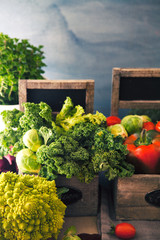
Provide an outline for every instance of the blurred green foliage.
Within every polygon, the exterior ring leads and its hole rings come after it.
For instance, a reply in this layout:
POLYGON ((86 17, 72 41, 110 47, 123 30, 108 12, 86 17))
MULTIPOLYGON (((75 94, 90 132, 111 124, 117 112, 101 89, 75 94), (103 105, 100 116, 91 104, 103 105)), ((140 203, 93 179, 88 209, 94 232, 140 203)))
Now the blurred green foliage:
POLYGON ((47 65, 43 62, 44 56, 44 52, 42 51, 43 45, 36 47, 30 44, 28 40, 24 39, 20 40, 16 38, 11 38, 7 35, 0 33, 0 104, 5 105, 14 104, 18 104, 18 83, 19 79, 42 79, 44 78, 42 74, 44 73, 43 67, 47 65))

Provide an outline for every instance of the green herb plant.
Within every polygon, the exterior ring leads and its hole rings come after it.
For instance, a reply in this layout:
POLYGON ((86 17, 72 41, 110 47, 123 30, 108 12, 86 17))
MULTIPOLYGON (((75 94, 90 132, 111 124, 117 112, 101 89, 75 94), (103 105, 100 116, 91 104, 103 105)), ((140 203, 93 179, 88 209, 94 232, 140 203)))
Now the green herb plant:
POLYGON ((11 38, 7 35, 0 33, 0 105, 7 105, 18 104, 18 83, 19 79, 44 79, 43 74, 44 72, 43 67, 47 66, 43 61, 44 57, 44 53, 42 50, 43 46, 41 45, 37 47, 33 45, 32 46, 26 38, 21 40, 16 38, 11 38))

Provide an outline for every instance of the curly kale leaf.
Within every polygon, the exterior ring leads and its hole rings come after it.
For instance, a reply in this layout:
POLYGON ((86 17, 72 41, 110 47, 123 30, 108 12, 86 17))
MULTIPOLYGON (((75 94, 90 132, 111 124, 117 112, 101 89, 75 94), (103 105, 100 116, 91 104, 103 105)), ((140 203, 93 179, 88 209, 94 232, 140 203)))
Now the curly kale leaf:
POLYGON ((51 123, 52 123, 52 110, 50 106, 46 103, 44 102, 40 102, 39 104, 40 110, 39 114, 42 118, 46 120, 46 122, 51 123))
POLYGON ((20 119, 20 126, 27 131, 28 130, 33 128, 34 129, 38 129, 42 126, 46 126, 52 128, 52 120, 51 111, 52 111, 48 105, 42 102, 38 104, 28 102, 24 102, 26 103, 23 103, 24 109, 24 114, 20 119))
POLYGON ((104 128, 98 128, 96 132, 94 138, 94 144, 92 148, 92 161, 94 168, 95 172, 99 173, 97 172, 105 171, 105 174, 108 179, 111 180, 118 176, 120 177, 124 177, 133 175, 134 171, 134 166, 126 162, 126 156, 128 152, 126 146, 122 144, 123 140, 121 136, 115 137, 106 129, 104 128))
POLYGON ((66 100, 65 100, 61 110, 57 115, 56 117, 56 121, 55 121, 57 125, 62 127, 65 131, 67 131, 71 128, 77 123, 84 121, 83 116, 84 112, 85 112, 82 106, 79 105, 75 106, 74 105, 70 97, 67 97, 66 100))
POLYGON ((97 111, 95 112, 97 113, 93 114, 89 113, 85 115, 84 116, 85 121, 88 121, 95 125, 101 125, 106 126, 106 116, 101 113, 97 111))
POLYGON ((85 179, 89 180, 93 179, 94 175, 88 177, 90 169, 89 164, 90 166, 90 156, 87 150, 81 146, 79 145, 78 141, 77 141, 70 136, 62 135, 58 138, 48 146, 47 145, 43 145, 38 149, 36 154, 37 156, 37 161, 42 164, 42 168, 40 172, 40 176, 42 173, 46 178, 51 179, 53 173, 53 178, 57 174, 65 175, 67 178, 71 178, 73 176, 77 176, 80 180, 85 179), (85 167, 85 172, 84 170, 85 167))
POLYGON ((17 109, 12 109, 14 110, 5 110, 1 112, 1 115, 6 128, 17 128, 19 125, 19 120, 24 114, 23 112, 17 109))
POLYGON ((56 129, 51 128, 53 129, 49 128, 45 127, 47 126, 42 126, 39 130, 40 135, 43 137, 44 143, 46 145, 48 145, 56 139, 57 135, 56 131, 54 130, 56 129))
POLYGON ((92 160, 95 172, 98 172, 96 173, 103 171, 105 172, 105 176, 109 179, 107 180, 111 180, 117 177, 117 176, 122 177, 128 177, 132 176, 134 172, 134 168, 133 165, 129 164, 125 161, 124 162, 125 155, 123 155, 117 151, 113 150, 111 150, 107 152, 98 152, 93 156, 92 160))
POLYGON ((95 125, 90 122, 81 122, 77 124, 74 127, 69 130, 68 134, 73 137, 73 138, 79 142, 80 146, 84 147, 85 148, 89 151, 90 151, 91 147, 92 147, 94 138, 95 132, 97 128, 97 125, 95 125))
POLYGON ((57 114, 56 119, 56 123, 58 124, 66 118, 70 116, 71 116, 72 112, 74 108, 74 105, 70 97, 67 97, 66 100, 65 100, 60 112, 57 114))
POLYGON ((19 132, 16 132, 18 131, 11 129, 13 128, 5 128, 4 131, 0 132, 0 145, 1 145, 8 148, 11 146, 13 146, 15 142, 17 142, 19 139, 19 132))

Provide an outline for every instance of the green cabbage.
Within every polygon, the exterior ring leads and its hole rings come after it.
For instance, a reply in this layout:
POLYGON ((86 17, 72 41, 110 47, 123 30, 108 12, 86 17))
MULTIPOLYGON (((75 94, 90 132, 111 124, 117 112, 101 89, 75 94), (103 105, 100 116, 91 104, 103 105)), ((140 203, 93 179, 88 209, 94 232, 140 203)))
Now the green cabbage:
POLYGON ((121 121, 121 123, 124 127, 128 133, 130 135, 134 133, 140 132, 143 126, 143 118, 141 116, 135 115, 128 115, 124 117, 121 121))
POLYGON ((128 137, 128 134, 126 130, 122 124, 116 124, 112 125, 107 127, 107 128, 114 136, 115 137, 119 135, 121 135, 123 138, 128 137))
POLYGON ((20 172, 23 173, 29 173, 38 174, 40 170, 41 166, 37 161, 37 158, 35 153, 30 150, 30 149, 27 148, 25 149, 20 150, 17 154, 16 159, 17 166, 20 172))
POLYGON ((42 139, 39 135, 37 130, 35 129, 31 129, 29 130, 25 133, 23 137, 23 141, 26 147, 27 147, 34 152, 36 152, 41 145, 43 144, 43 140, 42 139))

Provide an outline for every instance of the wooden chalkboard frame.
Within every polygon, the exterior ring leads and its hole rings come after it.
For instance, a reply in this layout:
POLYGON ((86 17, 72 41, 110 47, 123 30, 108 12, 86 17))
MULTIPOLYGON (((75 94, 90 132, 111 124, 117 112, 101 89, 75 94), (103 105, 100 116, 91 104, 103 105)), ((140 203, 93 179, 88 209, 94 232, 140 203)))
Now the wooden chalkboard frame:
MULTIPOLYGON (((20 80, 19 81, 19 100, 20 110, 23 111, 22 103, 25 102, 27 102, 27 90, 30 89, 47 89, 51 90, 55 89, 59 90, 63 89, 70 90, 68 89, 78 90, 80 89, 85 90, 85 112, 88 113, 93 113, 94 107, 94 80, 90 79, 84 79, 78 80, 80 79, 64 80, 34 80, 26 79, 28 80, 22 79, 20 80)), ((54 114, 58 113, 56 111, 56 113, 53 111, 54 114)))
MULTIPOLYGON (((112 88, 111 107, 111 115, 118 116, 119 112, 119 109, 160 109, 160 99, 158 100, 148 100, 146 95, 146 99, 140 100, 136 100, 136 91, 134 92, 135 96, 135 99, 129 100, 124 100, 121 95, 121 100, 120 97, 120 87, 122 78, 126 78, 131 79, 138 78, 139 80, 143 78, 148 79, 146 78, 150 79, 152 86, 154 85, 154 79, 160 78, 160 69, 158 68, 113 68, 112 73, 112 88)), ((124 89, 125 92, 128 89, 124 89)), ((140 86, 137 86, 137 90, 138 88, 140 86)), ((151 92, 154 94, 154 91, 151 92)), ((144 90, 145 92, 145 88, 144 86, 144 90)))

